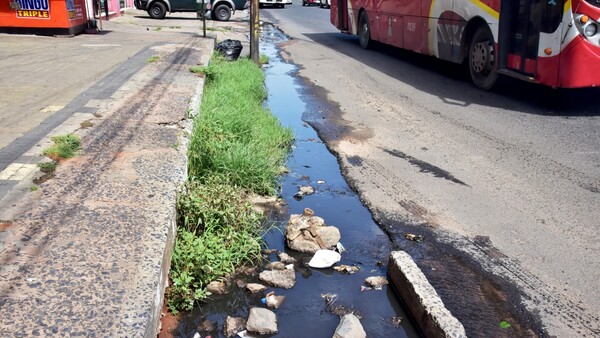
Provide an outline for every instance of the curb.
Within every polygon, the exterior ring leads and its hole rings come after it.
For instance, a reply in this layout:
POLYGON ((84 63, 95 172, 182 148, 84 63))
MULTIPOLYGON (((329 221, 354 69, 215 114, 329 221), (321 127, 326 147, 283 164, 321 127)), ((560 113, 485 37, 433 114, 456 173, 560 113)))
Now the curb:
POLYGON ((425 337, 448 337, 459 338, 467 337, 463 325, 447 310, 439 296, 420 269, 413 260, 409 254, 403 251, 394 251, 390 254, 388 266, 388 275, 398 294, 405 304, 415 322, 420 328, 425 337))

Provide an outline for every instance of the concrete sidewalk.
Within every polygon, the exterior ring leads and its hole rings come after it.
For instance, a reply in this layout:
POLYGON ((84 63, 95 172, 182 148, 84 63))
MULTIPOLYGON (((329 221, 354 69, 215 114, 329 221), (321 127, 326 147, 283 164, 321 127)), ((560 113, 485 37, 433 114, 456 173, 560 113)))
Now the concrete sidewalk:
MULTIPOLYGON (((4 185, 0 202, 0 240, 0 336, 94 336, 123 337, 156 336, 175 228, 175 200, 178 187, 186 177, 186 132, 191 126, 187 111, 197 109, 203 86, 203 79, 189 72, 189 66, 207 63, 214 48, 214 38, 201 38, 198 20, 191 14, 172 15, 166 20, 150 20, 144 12, 132 11, 105 24, 106 33, 64 39, 2 35, 2 53, 0 68, 10 83, 0 102, 0 125, 5 128, 2 133, 0 184, 4 185), (49 136, 74 132, 82 137, 82 152, 76 158, 62 162, 57 169, 55 177, 39 185, 39 191, 27 192, 37 171, 35 164, 42 159, 40 152, 48 144, 49 136), (24 56, 36 61, 29 65, 41 81, 23 79, 19 68, 7 64, 24 56), (99 57, 108 60, 108 65, 95 69, 99 57), (39 123, 24 121, 26 116, 35 116, 39 123), (152 56, 158 56, 158 62, 146 62, 152 56), (37 99, 24 104, 29 96, 37 99), (48 94, 34 96, 32 91, 48 94), (87 48, 95 48, 94 52, 86 53, 87 48)), ((234 29, 219 30, 220 38, 244 38, 234 29)), ((245 22, 216 23, 209 21, 211 25, 236 26, 244 30, 245 22)), ((240 11, 233 19, 243 17, 240 11)))

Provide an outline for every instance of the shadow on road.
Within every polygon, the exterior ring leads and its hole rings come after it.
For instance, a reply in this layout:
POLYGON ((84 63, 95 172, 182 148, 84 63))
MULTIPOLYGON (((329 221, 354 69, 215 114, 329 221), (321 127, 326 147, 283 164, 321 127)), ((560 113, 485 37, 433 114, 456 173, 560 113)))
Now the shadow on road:
POLYGON ((600 112, 597 108, 597 99, 600 95, 600 88, 568 89, 554 89, 537 84, 529 83, 506 77, 501 76, 496 86, 490 91, 479 90, 471 84, 467 69, 462 65, 452 63, 402 49, 381 44, 375 44, 373 50, 363 50, 358 46, 358 37, 337 33, 305 33, 304 35, 317 43, 333 48, 347 56, 355 59, 368 66, 424 92, 437 96, 445 103, 462 106, 467 106, 474 104, 512 110, 530 114, 561 116, 598 116, 600 112), (385 58, 394 62, 394 67, 390 68, 388 62, 382 62, 385 58))

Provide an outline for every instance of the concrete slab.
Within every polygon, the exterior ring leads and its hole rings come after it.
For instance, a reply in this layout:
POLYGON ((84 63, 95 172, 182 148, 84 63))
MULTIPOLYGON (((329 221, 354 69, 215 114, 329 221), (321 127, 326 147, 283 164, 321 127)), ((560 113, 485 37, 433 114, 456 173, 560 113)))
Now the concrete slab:
POLYGON ((408 253, 401 251, 395 251, 390 254, 388 265, 388 274, 393 285, 411 314, 416 323, 421 329, 425 337, 438 337, 467 338, 466 333, 462 324, 447 310, 438 294, 408 253))

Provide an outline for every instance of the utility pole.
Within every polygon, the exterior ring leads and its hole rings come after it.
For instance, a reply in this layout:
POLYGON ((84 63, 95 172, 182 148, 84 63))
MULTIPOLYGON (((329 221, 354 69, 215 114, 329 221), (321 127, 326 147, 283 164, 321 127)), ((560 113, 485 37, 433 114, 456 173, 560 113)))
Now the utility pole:
POLYGON ((102 21, 101 14, 102 16, 101 0, 96 0, 97 2, 97 9, 98 9, 97 13, 99 21, 99 27, 102 32, 103 29, 102 25, 102 21))
POLYGON ((258 64, 259 64, 259 5, 259 0, 250 0, 250 56, 251 60, 258 64))

